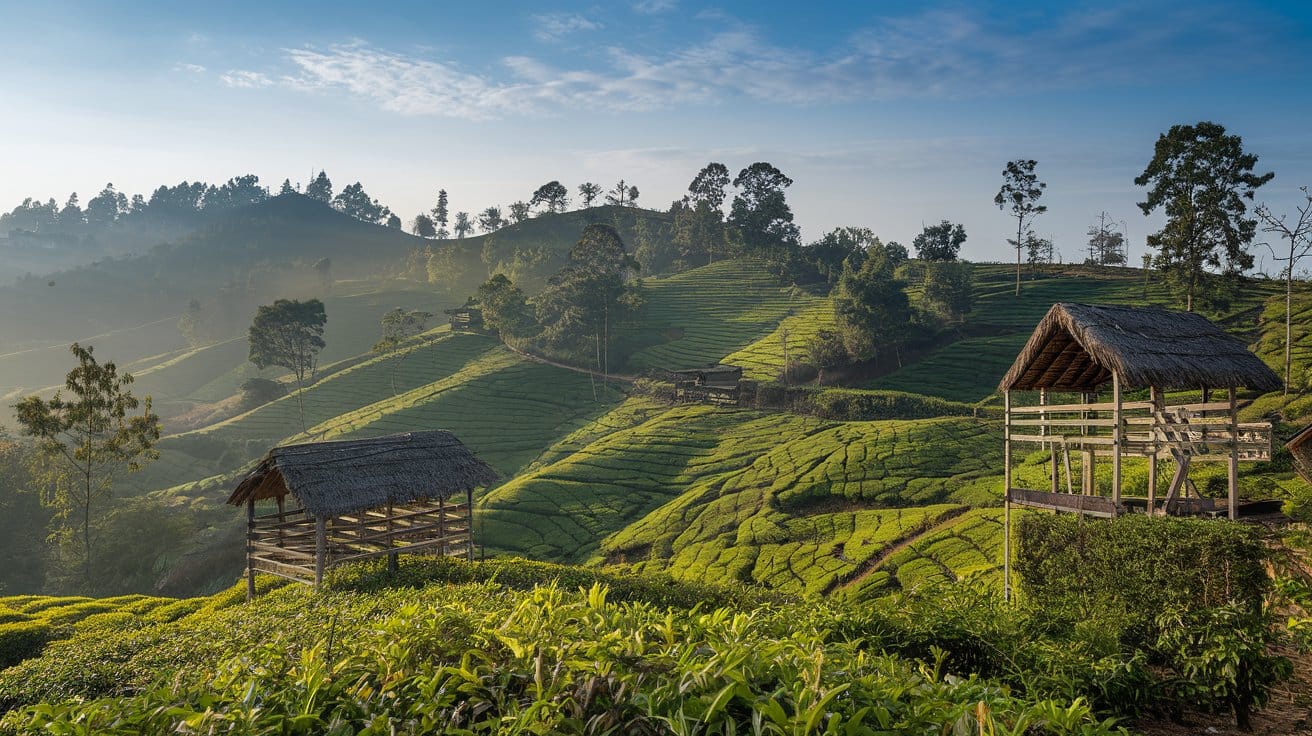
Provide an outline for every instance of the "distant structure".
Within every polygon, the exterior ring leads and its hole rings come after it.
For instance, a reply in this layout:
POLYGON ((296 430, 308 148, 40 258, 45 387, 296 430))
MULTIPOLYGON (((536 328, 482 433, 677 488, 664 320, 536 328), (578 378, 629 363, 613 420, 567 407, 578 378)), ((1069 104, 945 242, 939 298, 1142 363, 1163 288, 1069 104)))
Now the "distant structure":
POLYGON ((247 594, 254 597, 256 572, 264 572, 319 587, 327 569, 340 564, 386 556, 394 570, 401 552, 472 557, 472 491, 495 482, 496 473, 448 431, 430 430, 366 439, 291 445, 273 448, 233 491, 227 503, 247 507, 247 594), (256 502, 275 500, 276 511, 257 516, 256 502), (291 509, 286 502, 289 495, 295 504, 291 509))
POLYGON ((1004 472, 1005 502, 1004 585, 1010 593, 1010 509, 1015 505, 1107 517, 1135 511, 1159 515, 1223 515, 1236 520, 1244 509, 1238 500, 1237 477, 1239 461, 1265 461, 1271 458, 1272 431, 1270 423, 1239 423, 1237 388, 1276 391, 1284 386, 1276 374, 1237 340, 1199 314, 1145 308, 1058 303, 1048 311, 999 385, 1004 401, 1004 472), (1014 485, 1013 461, 1016 444, 1046 447, 1050 456, 1047 490, 1021 488, 1014 485), (1201 498, 1188 475, 1192 464, 1224 461, 1228 466, 1227 499, 1201 498), (1123 458, 1147 459, 1146 498, 1123 495, 1123 458), (1110 496, 1098 495, 1094 462, 1099 456, 1111 459, 1110 496), (1169 459, 1176 467, 1163 495, 1158 493, 1158 462, 1169 459), (1167 404, 1166 390, 1200 391, 1201 401, 1167 404), (1073 484, 1070 451, 1080 453, 1079 490, 1073 484), (1224 390, 1224 400, 1211 401, 1213 390, 1224 390))
POLYGON ((477 308, 469 306, 464 306, 455 308, 444 310, 449 317, 452 332, 471 333, 483 333, 485 330, 482 312, 477 308))
POLYGON ((1286 448, 1290 450, 1296 472, 1305 480, 1312 484, 1312 423, 1298 433, 1286 444, 1286 448))
POLYGON ((674 377, 675 400, 679 402, 697 402, 736 406, 739 402, 742 367, 719 364, 714 364, 707 367, 669 371, 674 377))

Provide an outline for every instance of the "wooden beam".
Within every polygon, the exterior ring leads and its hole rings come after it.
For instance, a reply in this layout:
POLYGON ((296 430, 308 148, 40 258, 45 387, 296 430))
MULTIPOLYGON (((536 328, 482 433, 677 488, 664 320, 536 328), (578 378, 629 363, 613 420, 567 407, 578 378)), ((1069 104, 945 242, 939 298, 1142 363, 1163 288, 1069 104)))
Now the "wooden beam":
POLYGON ((316 591, 319 590, 322 584, 324 572, 327 564, 326 520, 322 517, 315 518, 316 530, 316 551, 314 584, 316 591))
POLYGON ((1010 578, 1011 544, 1011 454, 1010 425, 1012 417, 1012 404, 1010 390, 1004 390, 1004 397, 1004 577, 1003 581, 1004 593, 1004 601, 1011 602, 1011 582, 1010 578))
POLYGON ((247 501, 247 514, 248 526, 247 533, 248 539, 247 562, 247 602, 252 601, 255 596, 255 572, 253 566, 253 557, 252 552, 249 547, 249 541, 254 534, 255 518, 255 503, 253 497, 247 501))
POLYGON ((1113 397, 1115 426, 1113 428, 1113 460, 1112 499, 1113 505, 1119 509, 1121 492, 1122 474, 1122 450, 1124 430, 1122 422, 1124 413, 1121 379, 1118 371, 1113 371, 1113 397))
POLYGON ((1238 519, 1238 488, 1239 432, 1237 412, 1237 405, 1236 388, 1232 385, 1228 390, 1228 399, 1230 419, 1230 436, 1231 444, 1228 462, 1228 517, 1231 521, 1238 519))

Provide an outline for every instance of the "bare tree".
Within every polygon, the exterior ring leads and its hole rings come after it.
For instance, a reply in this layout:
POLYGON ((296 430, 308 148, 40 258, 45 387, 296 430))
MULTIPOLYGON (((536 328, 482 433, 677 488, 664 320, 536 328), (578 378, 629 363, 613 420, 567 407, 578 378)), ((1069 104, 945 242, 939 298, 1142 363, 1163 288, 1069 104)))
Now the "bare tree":
POLYGON ((1265 203, 1257 207, 1255 212, 1262 224, 1262 231, 1275 234, 1288 242, 1288 255, 1283 257, 1276 255, 1275 250, 1267 245, 1275 260, 1285 262, 1284 274, 1286 283, 1285 306, 1285 323, 1284 368, 1285 395, 1288 395, 1291 371, 1292 315, 1292 287, 1294 270, 1300 260, 1312 254, 1312 197, 1307 186, 1302 186, 1301 190, 1305 200, 1303 204, 1296 207, 1297 216, 1291 224, 1286 214, 1275 215, 1265 203))

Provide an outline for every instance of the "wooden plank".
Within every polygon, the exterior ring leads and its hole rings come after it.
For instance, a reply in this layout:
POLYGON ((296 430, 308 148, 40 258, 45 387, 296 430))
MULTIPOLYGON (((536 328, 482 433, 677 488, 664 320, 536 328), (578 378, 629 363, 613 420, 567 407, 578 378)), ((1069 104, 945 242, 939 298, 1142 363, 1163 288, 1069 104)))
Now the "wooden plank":
POLYGON ((303 575, 309 577, 313 577, 314 569, 311 567, 307 567, 270 559, 255 555, 253 559, 256 565, 256 569, 268 572, 275 572, 282 571, 290 575, 303 575))
POLYGON ((260 553, 278 554, 307 560, 312 562, 315 558, 314 554, 293 548, 283 547, 268 543, 248 541, 248 550, 260 553))
POLYGON ((1103 497, 1078 494, 1056 493, 1027 489, 1013 488, 1008 493, 1009 503, 1030 507, 1052 510, 1084 513, 1089 515, 1109 518, 1116 515, 1117 505, 1113 500, 1103 497))
MULTIPOLYGON (((1118 407, 1114 401, 1101 403, 1083 404, 1073 404, 1042 406, 1029 406, 1019 407, 1013 406, 1011 410, 1013 414, 1025 414, 1092 411, 1113 411, 1118 407)), ((1123 402, 1121 406, 1122 411, 1137 410, 1149 410, 1153 408, 1152 402, 1123 402)))
POLYGON ((1085 419, 1073 418, 1071 419, 1050 419, 1012 420, 1012 426, 1061 427, 1111 427, 1115 425, 1113 419, 1085 419))
POLYGON ((469 542, 469 534, 459 534, 457 535, 449 535, 403 546, 338 557, 333 560, 332 564, 336 565, 376 558, 385 555, 411 553, 417 550, 426 549, 442 545, 456 545, 469 542))
POLYGON ((1083 435, 1025 435, 1013 434, 1009 437, 1012 441, 1039 444, 1047 444, 1055 441, 1069 444, 1073 446, 1100 445, 1112 446, 1115 441, 1113 437, 1099 437, 1083 435))

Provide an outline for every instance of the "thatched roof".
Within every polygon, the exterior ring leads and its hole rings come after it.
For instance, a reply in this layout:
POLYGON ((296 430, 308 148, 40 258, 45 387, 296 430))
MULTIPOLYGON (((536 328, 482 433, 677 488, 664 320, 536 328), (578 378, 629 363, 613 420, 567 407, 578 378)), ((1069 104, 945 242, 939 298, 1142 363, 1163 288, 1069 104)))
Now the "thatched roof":
POLYGON ((1278 376, 1239 341, 1199 314, 1144 307, 1100 306, 1058 302, 1048 311, 999 385, 999 390, 1029 390, 1043 388, 1060 391, 1091 391, 1111 380, 1113 371, 1118 372, 1125 387, 1194 388, 1246 387, 1264 391, 1279 390, 1283 385, 1278 376))
POLYGON ((401 503, 441 498, 490 484, 496 480, 495 472, 445 429, 412 432, 367 439, 309 443, 276 447, 241 481, 228 500, 229 504, 240 505, 252 499, 261 500, 290 494, 315 517, 328 517, 401 503))

